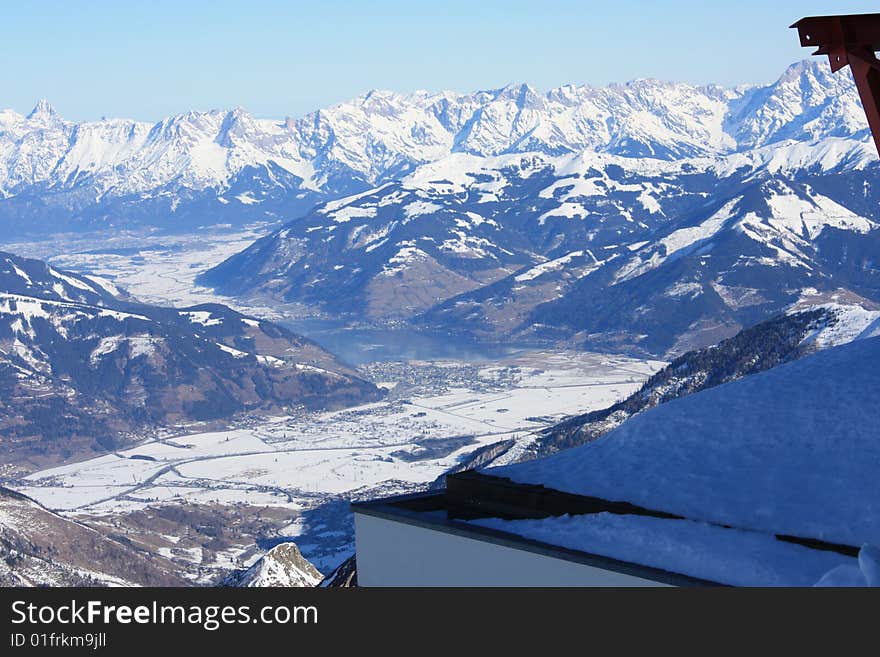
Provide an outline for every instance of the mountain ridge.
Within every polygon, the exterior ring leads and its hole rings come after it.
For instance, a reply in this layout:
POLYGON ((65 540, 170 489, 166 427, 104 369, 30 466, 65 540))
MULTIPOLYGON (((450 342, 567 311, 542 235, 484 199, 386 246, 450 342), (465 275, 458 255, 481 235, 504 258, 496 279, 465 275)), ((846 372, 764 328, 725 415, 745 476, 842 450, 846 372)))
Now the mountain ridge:
POLYGON ((475 451, 433 483, 433 487, 444 486, 446 474, 468 470, 540 459, 597 440, 635 416, 659 405, 763 372, 823 350, 874 337, 880 336, 880 305, 869 311, 854 305, 829 304, 816 306, 808 304, 787 314, 774 317, 741 331, 734 336, 711 346, 685 353, 651 376, 637 391, 606 408, 566 418, 554 425, 529 436, 487 445, 475 451))
POLYGON ((880 302, 880 275, 870 255, 880 238, 880 187, 874 184, 879 167, 869 142, 830 137, 815 144, 796 142, 718 158, 690 158, 674 161, 627 158, 598 152, 553 156, 530 153, 488 157, 457 154, 421 166, 403 179, 320 205, 204 273, 198 282, 230 295, 256 295, 383 323, 401 321, 490 340, 564 342, 596 350, 634 349, 643 354, 681 353, 728 337, 743 327, 784 311, 805 295, 851 293, 880 302))
POLYGON ((743 152, 784 140, 866 136, 867 131, 851 79, 832 75, 825 64, 806 60, 792 65, 776 82, 766 86, 727 88, 644 79, 605 87, 566 85, 541 94, 524 83, 487 91, 400 94, 377 90, 297 119, 256 119, 242 109, 186 112, 151 123, 120 118, 78 123, 67 122, 44 100, 27 117, 10 110, 0 111, 0 232, 23 232, 22 217, 38 217, 28 231, 88 228, 112 225, 157 225, 165 228, 292 219, 320 202, 362 191, 410 173, 415 167, 459 152, 486 157, 515 153, 536 152, 552 155, 590 151, 667 160, 743 152))
POLYGON ((183 308, 152 306, 135 301, 105 281, 58 270, 41 262, 0 252, 0 443, 4 444, 7 464, 46 464, 92 451, 112 451, 158 429, 194 423, 225 422, 240 413, 278 411, 295 407, 330 408, 381 398, 381 392, 313 342, 272 323, 248 317, 216 303, 183 308))

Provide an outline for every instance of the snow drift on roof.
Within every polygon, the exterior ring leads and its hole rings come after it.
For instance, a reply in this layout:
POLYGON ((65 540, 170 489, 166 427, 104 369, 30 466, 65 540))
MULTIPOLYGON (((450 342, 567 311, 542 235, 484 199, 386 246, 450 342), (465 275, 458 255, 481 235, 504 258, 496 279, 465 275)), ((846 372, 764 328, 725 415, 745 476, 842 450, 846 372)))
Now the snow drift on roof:
POLYGON ((841 569, 851 572, 859 571, 858 560, 830 551, 817 550, 779 540, 768 534, 721 527, 699 522, 606 513, 524 520, 477 519, 471 523, 572 549, 580 550, 723 584, 738 586, 812 586, 824 578, 829 572, 841 569))

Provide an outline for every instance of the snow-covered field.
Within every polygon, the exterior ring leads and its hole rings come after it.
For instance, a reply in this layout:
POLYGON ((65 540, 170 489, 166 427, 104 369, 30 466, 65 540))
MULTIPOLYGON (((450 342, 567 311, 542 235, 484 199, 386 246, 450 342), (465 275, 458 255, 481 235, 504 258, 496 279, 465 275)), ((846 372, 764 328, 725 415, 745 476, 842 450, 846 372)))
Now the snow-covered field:
POLYGON ((300 494, 336 494, 393 480, 415 483, 429 482, 478 446, 534 431, 565 415, 604 407, 631 393, 663 363, 587 354, 530 354, 511 362, 495 363, 480 370, 480 380, 470 388, 451 388, 439 394, 389 400, 339 411, 264 419, 255 426, 153 441, 123 451, 29 475, 25 492, 53 509, 104 512, 158 500, 181 499, 196 501, 231 499, 266 504, 285 504, 300 494), (493 378, 501 373, 515 376, 508 388, 498 389, 493 378), (551 368, 540 369, 527 364, 536 360, 547 361, 551 368))
POLYGON ((64 235, 36 242, 22 242, 6 245, 5 249, 17 255, 47 260, 56 267, 75 271, 111 282, 146 303, 183 307, 206 303, 223 303, 243 312, 276 319, 283 317, 279 312, 263 306, 251 306, 241 300, 217 295, 210 289, 196 285, 195 280, 198 275, 247 247, 269 230, 268 225, 260 224, 232 230, 215 227, 201 231, 197 234, 154 234, 137 232, 99 233, 78 236, 64 235))
MULTIPOLYGON (((631 393, 664 363, 585 353, 527 352, 499 360, 427 362, 368 363, 362 374, 390 391, 386 401, 333 412, 303 413, 296 416, 252 418, 229 430, 161 438, 83 462, 65 465, 30 475, 16 487, 53 510, 85 518, 108 518, 168 504, 270 507, 290 516, 290 525, 279 532, 297 541, 306 556, 323 569, 337 565, 339 551, 351 541, 346 498, 398 493, 428 484, 478 447, 515 437, 523 438, 565 416, 607 406, 631 393), (303 516, 316 510, 322 521, 306 521, 303 516)), ((241 311, 275 320, 296 317, 297 308, 260 306, 260 301, 224 298, 194 284, 197 275, 245 247, 267 230, 265 225, 236 230, 210 229, 197 235, 165 235, 144 233, 68 236, 40 242, 9 245, 14 253, 49 260, 53 265, 108 280, 143 301, 180 307, 209 302, 225 303, 241 311)), ((193 547, 192 563, 202 563, 193 547)), ((175 553, 188 559, 185 549, 175 553)))
POLYGON ((535 352, 481 365, 471 386, 460 385, 462 368, 474 365, 453 362, 405 364, 408 371, 430 372, 424 384, 385 382, 390 388, 408 387, 413 396, 390 395, 388 400, 339 411, 266 418, 245 427, 216 432, 184 435, 144 443, 127 450, 34 473, 18 489, 52 509, 82 516, 102 516, 127 513, 157 504, 239 504, 278 507, 291 511, 291 524, 283 533, 301 539, 304 555, 320 563, 320 557, 308 546, 349 541, 346 531, 327 525, 320 536, 309 535, 299 513, 341 498, 413 489, 430 482, 478 447, 516 436, 522 437, 566 415, 602 408, 631 393, 664 363, 592 354, 535 352))

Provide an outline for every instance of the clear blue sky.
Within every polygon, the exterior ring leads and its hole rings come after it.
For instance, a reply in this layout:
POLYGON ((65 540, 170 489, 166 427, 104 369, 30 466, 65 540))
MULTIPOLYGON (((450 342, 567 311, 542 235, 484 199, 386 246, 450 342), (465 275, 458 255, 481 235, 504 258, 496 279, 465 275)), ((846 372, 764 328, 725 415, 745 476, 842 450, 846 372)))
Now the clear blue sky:
POLYGON ((379 87, 401 91, 453 89, 464 91, 498 87, 510 82, 527 82, 542 90, 567 83, 603 84, 644 77, 730 85, 774 80, 789 63, 808 56, 787 26, 804 15, 880 11, 880 3, 838 0, 740 0, 714 1, 560 0, 436 0, 432 2, 382 0, 240 1, 52 1, 4 2, 0 16, 0 106, 28 112, 38 98, 47 97, 65 117, 77 120, 121 116, 151 120, 184 110, 242 106, 261 117, 296 116, 379 87))

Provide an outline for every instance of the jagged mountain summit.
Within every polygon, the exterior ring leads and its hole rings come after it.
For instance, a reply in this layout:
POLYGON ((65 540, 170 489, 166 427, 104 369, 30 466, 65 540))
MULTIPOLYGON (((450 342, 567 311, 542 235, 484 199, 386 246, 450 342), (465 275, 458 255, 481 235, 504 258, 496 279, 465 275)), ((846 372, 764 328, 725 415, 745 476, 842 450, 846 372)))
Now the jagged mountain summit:
POLYGON ((259 559, 249 569, 234 574, 225 580, 225 585, 241 587, 314 587, 319 585, 323 579, 323 575, 301 553, 295 543, 287 542, 275 546, 259 559))
POLYGON ((218 422, 243 412, 275 412, 296 407, 333 408, 381 398, 380 391, 314 343, 273 323, 244 316, 222 305, 209 304, 186 308, 165 308, 136 302, 104 280, 58 270, 39 261, 0 252, 0 439, 7 464, 43 465, 78 455, 115 449, 156 428, 199 422, 218 422))
POLYGON ((644 79, 601 88, 569 85, 541 93, 524 84, 473 93, 421 92, 410 94, 376 91, 301 118, 279 121, 254 118, 242 109, 186 112, 152 124, 122 118, 80 123, 68 122, 44 100, 27 117, 10 110, 0 111, 0 234, 141 225, 181 228, 218 223, 291 220, 318 202, 362 191, 406 175, 419 166, 457 153, 486 157, 515 153, 558 155, 586 151, 670 161, 688 157, 714 157, 794 140, 811 141, 829 137, 863 137, 867 129, 851 79, 832 75, 825 64, 806 61, 795 64, 773 85, 729 89, 644 79))

